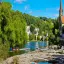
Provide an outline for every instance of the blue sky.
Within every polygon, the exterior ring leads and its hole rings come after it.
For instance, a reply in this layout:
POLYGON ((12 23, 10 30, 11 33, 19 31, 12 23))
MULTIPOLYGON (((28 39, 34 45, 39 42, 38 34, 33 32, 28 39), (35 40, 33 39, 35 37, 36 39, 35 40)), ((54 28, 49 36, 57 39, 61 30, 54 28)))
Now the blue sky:
MULTIPOLYGON (((18 10, 24 13, 28 13, 29 14, 37 17, 38 16, 42 16, 43 18, 43 16, 51 18, 57 18, 59 13, 59 10, 60 0, 7 0, 5 1, 10 2, 12 5, 12 9, 14 10, 18 10)), ((63 5, 64 1, 64 0, 62 0, 63 7, 64 9, 64 3, 63 5)), ((6 0, 4 0, 2 0, 4 1, 6 0)))

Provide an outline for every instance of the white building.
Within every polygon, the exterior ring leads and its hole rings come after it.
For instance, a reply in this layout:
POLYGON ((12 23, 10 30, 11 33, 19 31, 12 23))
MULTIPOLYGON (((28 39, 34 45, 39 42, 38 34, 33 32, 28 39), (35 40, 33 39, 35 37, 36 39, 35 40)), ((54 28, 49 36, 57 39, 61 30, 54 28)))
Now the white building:
POLYGON ((26 31, 28 35, 28 37, 30 33, 31 35, 30 26, 27 26, 26 29, 26 31))

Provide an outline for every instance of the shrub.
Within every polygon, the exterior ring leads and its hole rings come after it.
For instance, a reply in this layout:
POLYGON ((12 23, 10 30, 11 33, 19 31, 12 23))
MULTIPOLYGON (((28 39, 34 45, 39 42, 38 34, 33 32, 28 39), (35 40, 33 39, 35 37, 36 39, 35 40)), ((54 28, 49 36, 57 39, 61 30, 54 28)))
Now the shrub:
POLYGON ((18 61, 18 57, 17 56, 13 58, 13 60, 12 64, 19 64, 18 61))
POLYGON ((36 35, 33 34, 29 35, 29 40, 35 40, 35 36, 36 35))
POLYGON ((2 44, 0 41, 0 61, 4 60, 8 57, 9 45, 8 43, 2 44))

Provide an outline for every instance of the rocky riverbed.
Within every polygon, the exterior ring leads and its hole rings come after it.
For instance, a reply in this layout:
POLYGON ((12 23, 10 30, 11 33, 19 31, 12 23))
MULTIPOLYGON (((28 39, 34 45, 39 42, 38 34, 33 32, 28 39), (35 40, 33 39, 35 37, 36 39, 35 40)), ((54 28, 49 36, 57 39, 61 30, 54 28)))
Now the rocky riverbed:
POLYGON ((21 55, 14 56, 9 58, 3 62, 1 63, 0 64, 15 64, 13 63, 22 64, 31 64, 33 62, 46 61, 47 61, 53 58, 53 55, 57 54, 55 53, 49 53, 37 51, 33 51, 33 52, 26 53, 21 55))

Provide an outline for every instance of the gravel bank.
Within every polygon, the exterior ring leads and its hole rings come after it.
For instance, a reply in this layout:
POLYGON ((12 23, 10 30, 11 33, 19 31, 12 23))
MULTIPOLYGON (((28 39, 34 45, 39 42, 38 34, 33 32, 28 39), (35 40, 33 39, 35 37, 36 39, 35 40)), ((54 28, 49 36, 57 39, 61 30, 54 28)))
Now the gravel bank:
POLYGON ((52 54, 53 56, 53 53, 49 53, 36 51, 34 51, 32 52, 27 53, 20 55, 14 56, 9 58, 2 63, 0 63, 1 64, 14 64, 12 63, 17 62, 19 64, 31 64, 33 62, 46 61, 47 61, 53 58, 52 54))

